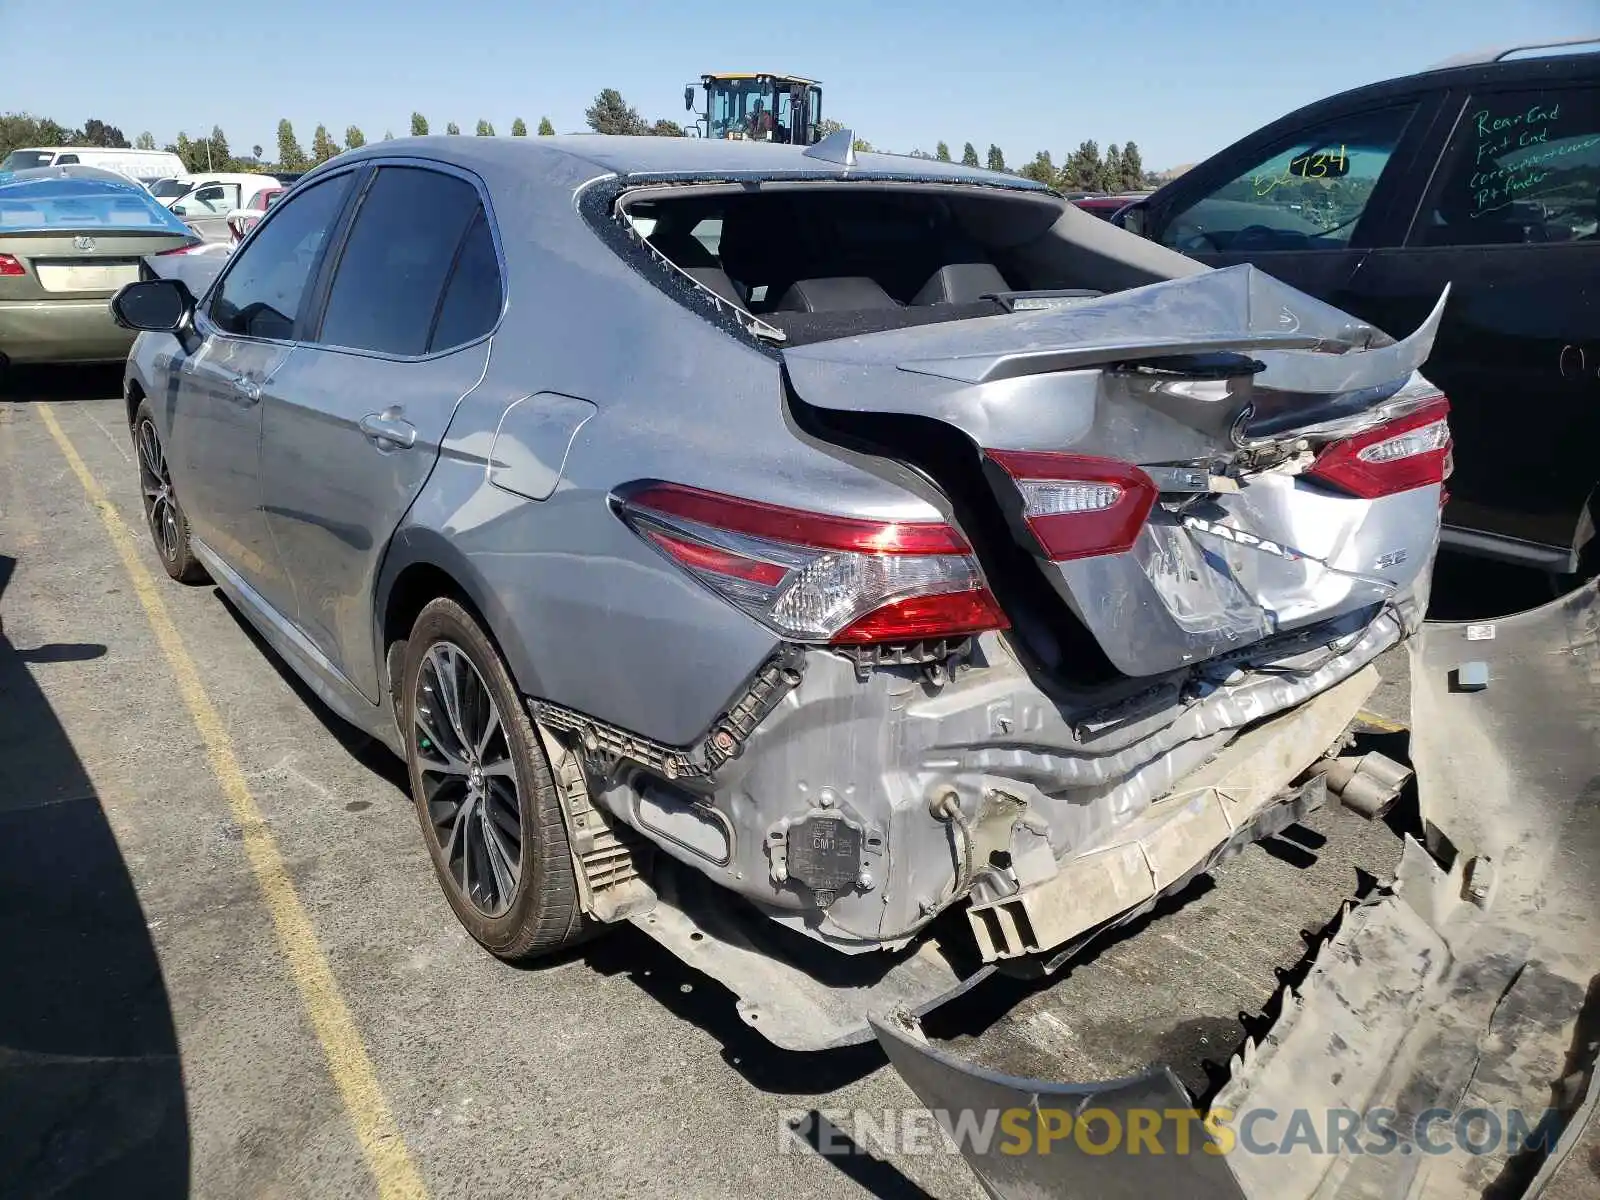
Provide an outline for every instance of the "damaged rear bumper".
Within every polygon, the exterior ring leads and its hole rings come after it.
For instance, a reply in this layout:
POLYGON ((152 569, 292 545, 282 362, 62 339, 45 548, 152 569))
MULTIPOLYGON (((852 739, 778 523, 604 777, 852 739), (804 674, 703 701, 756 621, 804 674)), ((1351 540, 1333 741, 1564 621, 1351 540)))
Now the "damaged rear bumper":
POLYGON ((1255 840, 1274 834, 1325 802, 1326 782, 1306 770, 1338 742, 1378 680, 1374 668, 1343 662, 1343 680, 1237 736, 1205 764, 1115 832, 1098 850, 1069 859, 1039 886, 978 901, 895 952, 847 956, 770 920, 765 910, 736 902, 698 873, 660 863, 654 873, 656 904, 631 918, 638 927, 735 992, 741 1017, 774 1043, 789 1049, 813 1050, 870 1040, 869 1014, 893 1009, 923 1015, 977 984, 1001 958, 1026 958, 1025 970, 1050 972, 1092 940, 1140 916, 1158 901, 1255 840))
POLYGON ((981 1128, 984 1112, 1008 1114, 1016 1137, 955 1140, 991 1195, 1004 1198, 1175 1195, 1234 1197, 1413 1197, 1581 1195, 1589 1150, 1598 1142, 1595 1052, 1600 1043, 1600 711, 1600 586, 1600 581, 1545 607, 1489 624, 1428 626, 1412 646, 1413 755, 1428 846, 1408 839, 1395 881, 1343 915, 1300 986, 1283 994, 1280 1017, 1260 1044, 1245 1043, 1203 1123, 1171 1070, 1158 1066, 1134 1079, 1085 1086, 1003 1077, 962 1063, 925 1042, 907 1013, 874 1018, 877 1036, 911 1088, 948 1129, 981 1128), (1287 1137, 1302 1113, 1312 1136, 1287 1137), (1093 1125, 1088 1137, 1072 1136, 1073 1120, 1093 1125), (1142 1122, 1148 1135, 1141 1146, 1132 1133, 1142 1122), (1326 1136, 1336 1118, 1345 1137, 1326 1136))

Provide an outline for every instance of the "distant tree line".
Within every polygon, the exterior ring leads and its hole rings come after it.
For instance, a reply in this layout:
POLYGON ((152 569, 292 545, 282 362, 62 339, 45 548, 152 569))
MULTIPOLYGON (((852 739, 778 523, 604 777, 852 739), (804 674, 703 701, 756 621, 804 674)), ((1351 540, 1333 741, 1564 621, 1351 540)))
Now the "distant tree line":
MULTIPOLYGON (((982 159, 974 143, 964 143, 960 160, 964 165, 1017 174, 1063 191, 1121 192, 1156 186, 1159 179, 1144 168, 1137 144, 1109 144, 1103 153, 1095 140, 1084 140, 1058 168, 1047 149, 1017 169, 1009 168, 999 146, 991 143, 982 159)), ((164 148, 179 155, 189 172, 255 170, 302 171, 367 143, 363 131, 353 124, 345 129, 342 143, 321 123, 315 127, 309 153, 302 147, 288 118, 278 122, 275 159, 267 159, 262 145, 251 146, 249 155, 235 155, 221 127, 214 126, 208 136, 193 138, 182 132, 164 148)), ((16 148, 32 146, 87 145, 127 148, 130 144, 120 129, 92 117, 78 129, 23 113, 0 114, 0 157, 16 148)), ((614 88, 603 88, 585 112, 586 124, 595 133, 617 135, 686 136, 684 127, 672 119, 647 120, 614 88)), ((951 146, 941 139, 931 154, 919 148, 908 151, 910 157, 952 162, 951 146)), ((431 124, 421 112, 411 113, 410 135, 428 136, 431 124)), ((495 128, 487 119, 476 121, 475 136, 496 137, 495 128)), ((516 116, 509 127, 512 137, 528 136, 527 122, 516 116)), ((142 131, 131 145, 143 149, 156 149, 155 138, 142 131)), ((826 119, 818 127, 824 136, 847 127, 837 120, 826 119)), ((539 118, 537 135, 552 136, 556 131, 548 116, 539 118)), ((859 152, 875 150, 867 140, 858 137, 853 144, 859 152)), ((447 135, 460 135, 460 126, 452 120, 444 127, 447 135)), ((386 130, 384 141, 395 136, 386 130)))
MULTIPOLYGON (((1159 182, 1155 174, 1145 170, 1137 143, 1130 141, 1120 147, 1115 143, 1110 144, 1102 155, 1098 142, 1086 139, 1058 168, 1048 150, 1039 150, 1034 159, 1015 169, 1009 167, 1000 148, 992 142, 982 160, 973 142, 964 143, 961 159, 963 165, 1010 173, 1039 182, 1063 192, 1123 192, 1155 187, 1159 182)), ((933 154, 916 148, 909 152, 911 157, 952 161, 949 144, 939 141, 933 154)), ((857 149, 871 149, 870 145, 857 140, 857 149)))
MULTIPOLYGON (((248 155, 235 153, 222 129, 215 125, 208 136, 191 137, 184 131, 162 149, 178 154, 189 173, 262 170, 301 171, 368 143, 364 132, 354 124, 345 128, 342 145, 322 123, 315 126, 309 154, 301 145, 288 118, 278 121, 276 158, 268 158, 262 145, 252 146, 248 155)), ((80 145, 157 150, 157 142, 151 133, 142 131, 131 144, 120 129, 96 119, 87 120, 81 128, 70 128, 48 118, 38 118, 26 113, 0 113, 0 158, 17 148, 80 145)), ((428 120, 420 113, 411 114, 411 133, 421 137, 429 132, 428 120)), ((511 123, 511 136, 528 136, 527 122, 518 116, 511 123)), ((495 136, 494 126, 481 118, 476 125, 477 136, 495 136)), ((555 131, 549 118, 540 118, 537 133, 552 136, 555 131)), ((459 126, 450 121, 445 132, 459 135, 459 126)), ((383 140, 393 139, 394 134, 386 130, 383 140)))
MULTIPOLYGON (((982 158, 973 142, 964 143, 960 160, 963 165, 1013 174, 1039 182, 1063 192, 1087 191, 1110 192, 1134 191, 1158 186, 1161 180, 1155 173, 1145 170, 1137 143, 1130 141, 1120 147, 1112 142, 1102 154, 1096 140, 1084 140, 1058 169, 1047 150, 1039 151, 1033 160, 1016 169, 1010 168, 1000 147, 992 142, 982 158)), ((953 162, 950 144, 940 139, 933 154, 917 147, 907 152, 909 157, 953 162)), ((831 119, 819 122, 819 131, 824 137, 847 127, 844 123, 831 119)), ((853 144, 858 152, 896 153, 875 147, 865 139, 857 137, 853 144)))

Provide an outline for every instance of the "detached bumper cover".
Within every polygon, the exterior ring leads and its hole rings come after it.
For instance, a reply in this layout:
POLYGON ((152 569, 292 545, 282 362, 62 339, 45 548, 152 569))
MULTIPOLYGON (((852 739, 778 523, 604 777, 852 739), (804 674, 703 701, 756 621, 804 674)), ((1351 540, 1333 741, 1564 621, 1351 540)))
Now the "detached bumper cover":
MULTIPOLYGON (((1207 1118, 1207 1127, 1230 1132, 1176 1143, 1173 1116, 1192 1103, 1170 1071, 1157 1067, 1135 1079, 1085 1086, 1006 1078, 966 1066, 924 1043, 907 1015, 874 1019, 879 1040, 921 1102, 952 1120, 968 1110, 1016 1110, 1042 1123, 1044 1109, 1120 1120, 1123 1137, 1108 1149, 1085 1154, 1077 1137, 1060 1138, 1046 1155, 1016 1139, 957 1143, 991 1195, 1004 1198, 1186 1195, 1248 1198, 1581 1195, 1587 1155, 1600 1140, 1594 1046, 1600 1038, 1600 720, 1600 586, 1599 581, 1545 607, 1492 623, 1426 625, 1412 648, 1413 753, 1430 847, 1409 840, 1395 882, 1346 914, 1298 990, 1284 992, 1279 1021, 1258 1046, 1246 1042, 1207 1118), (1300 1112, 1319 1134, 1334 1114, 1349 1113, 1360 1122, 1348 1140, 1286 1137, 1287 1126, 1300 1112), (1134 1153, 1130 1129, 1137 1112, 1157 1115, 1161 1152, 1134 1153), (1476 1112, 1476 1147, 1457 1131, 1476 1112), (1372 1114, 1382 1114, 1383 1137, 1370 1136, 1372 1114)), ((1085 1140, 1103 1146, 1103 1130, 1085 1140)))

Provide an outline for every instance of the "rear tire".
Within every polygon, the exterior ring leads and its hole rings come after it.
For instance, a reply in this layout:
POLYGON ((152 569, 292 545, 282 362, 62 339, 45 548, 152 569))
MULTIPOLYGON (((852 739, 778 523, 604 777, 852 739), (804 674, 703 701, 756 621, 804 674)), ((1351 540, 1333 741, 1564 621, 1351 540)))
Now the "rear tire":
POLYGON ((174 492, 164 449, 149 403, 142 400, 135 414, 132 430, 139 468, 143 506, 148 527, 159 558, 170 577, 182 583, 197 584, 209 581, 208 573, 192 553, 187 518, 174 492))
POLYGON ((502 658, 474 617, 457 601, 440 597, 422 609, 408 638, 402 690, 401 724, 412 793, 427 849, 447 899, 466 930, 491 953, 510 962, 526 961, 558 951, 580 939, 584 931, 567 835, 550 766, 502 658))

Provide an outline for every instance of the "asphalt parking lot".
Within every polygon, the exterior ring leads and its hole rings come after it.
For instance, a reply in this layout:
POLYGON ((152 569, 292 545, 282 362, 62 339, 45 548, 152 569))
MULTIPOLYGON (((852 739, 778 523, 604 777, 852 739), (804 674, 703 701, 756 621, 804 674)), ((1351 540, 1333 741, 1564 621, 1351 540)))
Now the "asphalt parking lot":
MULTIPOLYGON (((147 540, 115 370, 47 373, 15 380, 0 402, 0 955, 7 980, 0 1001, 0 1196, 730 1196, 980 1195, 958 1156, 944 1153, 820 1157, 785 1140, 784 1115, 813 1109, 881 1112, 915 1103, 874 1046, 810 1057, 777 1052, 735 1017, 731 996, 627 927, 534 971, 509 968, 480 951, 455 922, 429 870, 399 763, 325 712, 260 645, 215 589, 169 584, 147 540)), ((1339 904, 1391 870, 1400 845, 1391 827, 1328 809, 1233 861, 1045 988, 995 981, 928 1021, 928 1031, 975 1059, 1005 1070, 1079 1080, 1113 1078, 1161 1058, 1204 1097, 1339 904)), ((1391 654, 1371 708, 1380 723, 1406 719, 1404 660, 1391 654)))

